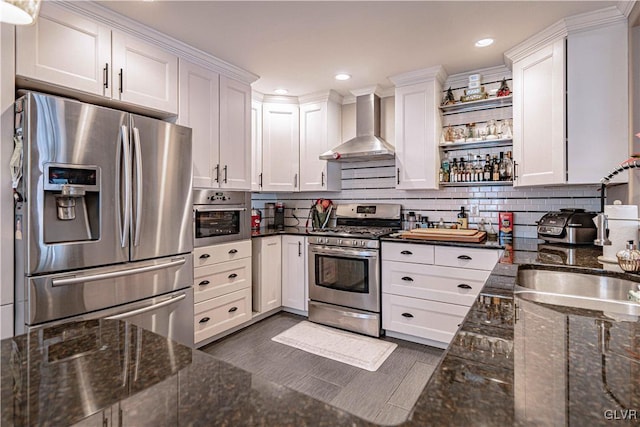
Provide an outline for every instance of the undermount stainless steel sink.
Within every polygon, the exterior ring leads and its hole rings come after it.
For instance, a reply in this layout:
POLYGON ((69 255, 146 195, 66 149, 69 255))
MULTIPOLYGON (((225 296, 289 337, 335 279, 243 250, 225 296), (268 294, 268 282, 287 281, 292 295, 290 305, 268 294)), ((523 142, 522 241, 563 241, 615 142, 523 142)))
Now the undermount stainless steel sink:
POLYGON ((638 282, 614 276, 532 268, 521 268, 518 272, 514 293, 524 299, 543 303, 602 311, 608 313, 636 316, 640 316, 640 303, 636 300, 630 300, 630 291, 637 292, 640 288, 640 276, 638 282))

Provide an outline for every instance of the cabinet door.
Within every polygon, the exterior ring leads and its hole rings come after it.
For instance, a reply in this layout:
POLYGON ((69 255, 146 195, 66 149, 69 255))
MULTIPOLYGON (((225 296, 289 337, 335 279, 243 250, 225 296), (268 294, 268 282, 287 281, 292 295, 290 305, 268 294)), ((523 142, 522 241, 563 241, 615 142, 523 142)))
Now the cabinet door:
POLYGON ((306 258, 307 250, 305 238, 301 236, 296 236, 286 235, 282 237, 282 306, 303 311, 307 311, 307 286, 308 280, 306 270, 306 258))
POLYGON ((434 81, 396 88, 395 95, 395 106, 396 118, 395 125, 397 189, 438 189, 439 158, 438 149, 439 134, 441 127, 441 121, 437 105, 437 99, 441 91, 438 83, 434 81))
POLYGON ((178 123, 185 126, 192 128, 193 176, 193 187, 206 188, 218 187, 219 147, 219 75, 212 71, 180 59, 180 78, 179 111, 178 123))
POLYGON ((251 89, 249 85, 226 77, 221 75, 220 81, 220 184, 222 188, 245 190, 251 190, 251 89))
POLYGON ((299 114, 297 105, 264 103, 263 109, 263 191, 297 191, 299 187, 299 114))
POLYGON ((565 146, 565 40, 561 39, 539 50, 525 58, 513 63, 513 123, 514 127, 513 144, 514 160, 517 164, 515 186, 558 184, 566 182, 565 173, 566 156, 565 146))
POLYGON ((341 125, 341 113, 340 108, 334 102, 323 102, 300 105, 300 191, 336 191, 341 189, 341 168, 339 163, 320 160, 319 156, 340 143, 341 125))
POLYGON ((16 26, 16 76, 23 77, 74 89, 80 91, 102 96, 111 97, 111 85, 109 71, 111 60, 111 32, 109 28, 93 21, 69 12, 55 5, 43 4, 39 18, 33 26, 16 26))
POLYGON ((252 155, 251 172, 251 191, 262 191, 262 103, 257 101, 252 101, 251 118, 251 148, 252 155))
POLYGON ((178 60, 176 56, 158 47, 129 35, 113 31, 112 36, 113 78, 115 88, 113 98, 126 102, 177 115, 178 109, 177 87, 178 83, 178 60))
POLYGON ((252 240, 253 250, 252 284, 253 288, 253 309, 258 312, 265 312, 280 307, 282 302, 281 295, 281 279, 282 253, 281 236, 273 236, 258 238, 252 240))

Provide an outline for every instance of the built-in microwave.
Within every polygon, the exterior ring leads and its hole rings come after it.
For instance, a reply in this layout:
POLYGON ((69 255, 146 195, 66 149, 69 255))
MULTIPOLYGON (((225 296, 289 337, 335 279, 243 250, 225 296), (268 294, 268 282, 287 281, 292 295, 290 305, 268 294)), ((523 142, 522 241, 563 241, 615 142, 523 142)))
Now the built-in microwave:
POLYGON ((247 192, 222 191, 209 189, 193 189, 193 222, 194 246, 199 247, 212 245, 220 243, 247 239, 251 238, 250 217, 251 194, 247 192))

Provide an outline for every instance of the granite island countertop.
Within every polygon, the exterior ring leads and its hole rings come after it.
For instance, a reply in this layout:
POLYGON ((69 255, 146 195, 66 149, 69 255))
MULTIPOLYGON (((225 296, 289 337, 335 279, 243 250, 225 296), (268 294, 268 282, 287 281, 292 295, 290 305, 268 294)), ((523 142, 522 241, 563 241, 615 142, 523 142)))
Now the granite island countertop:
MULTIPOLYGON (((625 425, 640 422, 640 324, 637 319, 614 316, 609 313, 548 305, 522 300, 513 293, 518 268, 540 267, 606 273, 596 259, 602 249, 594 247, 550 247, 535 239, 515 239, 503 248, 513 264, 497 264, 414 407, 409 419, 403 425, 413 426, 442 425, 605 425, 614 420, 625 425)), ((200 351, 188 348, 124 322, 107 320, 76 323, 31 333, 1 341, 1 425, 69 425, 79 422, 101 424, 103 419, 113 419, 121 412, 126 425, 227 425, 364 426, 370 423, 331 406, 230 365, 200 351)), ((638 275, 610 273, 639 281, 638 275)))

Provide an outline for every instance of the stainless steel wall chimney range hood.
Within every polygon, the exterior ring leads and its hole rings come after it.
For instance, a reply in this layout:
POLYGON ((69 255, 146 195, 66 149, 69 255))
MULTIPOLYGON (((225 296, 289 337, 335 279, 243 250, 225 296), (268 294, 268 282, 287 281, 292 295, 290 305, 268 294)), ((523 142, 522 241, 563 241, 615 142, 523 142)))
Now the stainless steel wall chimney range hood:
POLYGON ((326 152, 319 156, 320 160, 325 160, 343 162, 352 162, 359 161, 393 159, 395 156, 395 150, 393 146, 380 137, 380 98, 374 93, 367 94, 356 96, 356 137, 349 140, 326 152))

